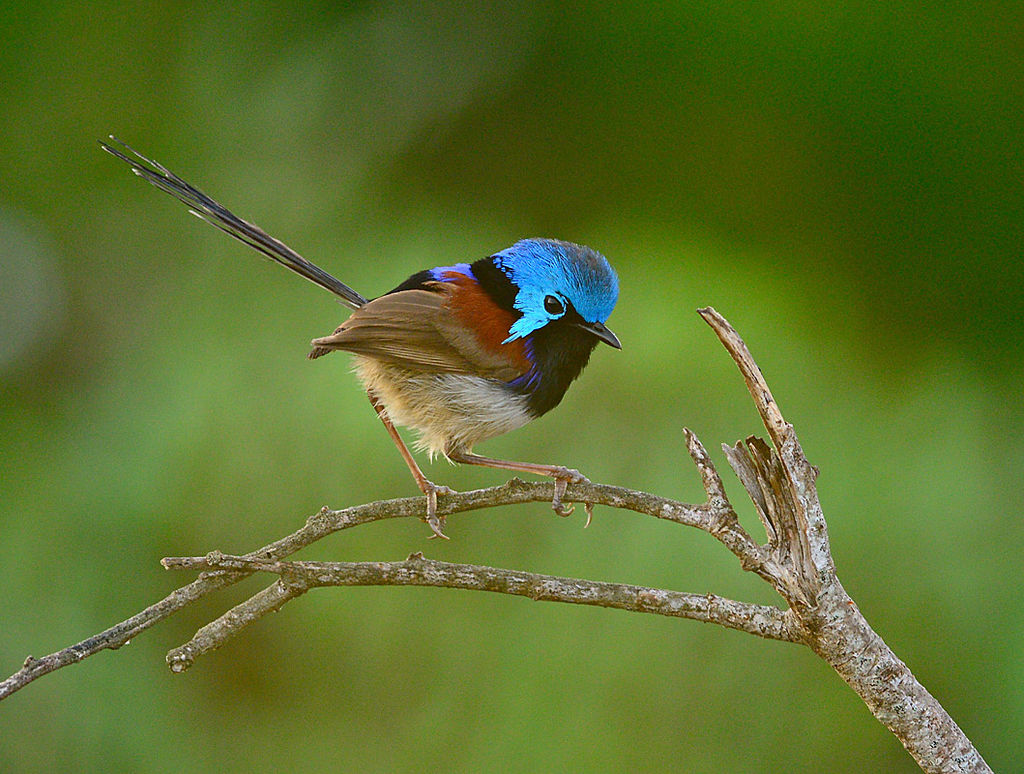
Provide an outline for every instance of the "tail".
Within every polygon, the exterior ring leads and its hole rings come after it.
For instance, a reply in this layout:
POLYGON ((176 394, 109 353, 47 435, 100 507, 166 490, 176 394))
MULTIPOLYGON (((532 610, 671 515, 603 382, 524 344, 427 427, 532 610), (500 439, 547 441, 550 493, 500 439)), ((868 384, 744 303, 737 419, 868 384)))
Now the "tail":
POLYGON ((124 152, 100 140, 102 148, 130 165, 135 173, 187 205, 192 213, 274 261, 338 296, 342 302, 356 310, 369 302, 366 298, 331 275, 303 258, 280 241, 270 236, 260 228, 238 217, 202 192, 157 163, 139 154, 126 144, 111 135, 110 140, 123 148, 124 152))

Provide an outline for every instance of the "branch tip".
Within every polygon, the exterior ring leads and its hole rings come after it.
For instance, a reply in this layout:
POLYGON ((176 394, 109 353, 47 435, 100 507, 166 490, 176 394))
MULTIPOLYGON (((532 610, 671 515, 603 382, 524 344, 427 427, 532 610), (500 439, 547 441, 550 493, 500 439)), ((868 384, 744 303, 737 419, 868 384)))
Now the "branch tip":
POLYGON ((760 369, 743 340, 729 322, 711 306, 699 309, 698 313, 713 330, 733 359, 742 375, 755 405, 769 434, 777 448, 781 447, 787 425, 763 376, 760 369))
POLYGON ((688 452, 698 470, 701 477, 703 486, 707 495, 709 504, 720 506, 728 503, 723 483, 706 449, 693 431, 688 428, 684 428, 684 434, 686 438, 688 452))

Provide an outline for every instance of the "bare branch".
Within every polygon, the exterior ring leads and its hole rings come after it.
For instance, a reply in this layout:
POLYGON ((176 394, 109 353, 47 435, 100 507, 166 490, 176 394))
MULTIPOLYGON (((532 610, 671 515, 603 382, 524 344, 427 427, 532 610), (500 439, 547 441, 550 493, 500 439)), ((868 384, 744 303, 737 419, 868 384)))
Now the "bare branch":
POLYGON ((282 578, 197 631, 189 642, 167 653, 166 661, 172 671, 178 673, 183 672, 191 666, 196 657, 219 647, 249 625, 271 612, 276 612, 287 602, 301 595, 307 590, 308 586, 302 584, 288 583, 282 578))
POLYGON ((739 368, 753 400, 772 441, 783 468, 785 486, 790 489, 795 506, 790 517, 797 520, 801 543, 805 543, 800 552, 807 555, 819 574, 834 574, 835 570, 830 548, 827 528, 815 485, 818 471, 806 458, 791 424, 785 421, 760 369, 743 340, 731 325, 712 306, 697 311, 714 331, 739 368))
POLYGON ((734 446, 722 443, 722 450, 735 473, 751 499, 768 538, 768 549, 773 551, 779 542, 779 534, 774 523, 764 491, 755 471, 750 458, 741 442, 737 442, 734 446))
POLYGON ((789 425, 784 419, 760 370, 742 339, 729 322, 712 307, 706 307, 697 311, 715 332, 724 346, 733 358, 739 368, 756 407, 769 434, 776 446, 780 446, 782 437, 789 425))
POLYGON ((116 650, 148 628, 209 593, 234 583, 238 579, 234 576, 223 575, 218 577, 202 578, 176 590, 163 599, 124 621, 108 629, 71 646, 41 658, 26 657, 23 667, 0 683, 0 701, 35 680, 65 666, 76 663, 105 649, 116 650))
MULTIPOLYGON (((47 673, 103 650, 120 647, 135 635, 209 593, 232 584, 258 571, 278 575, 274 583, 200 629, 188 643, 168 653, 168 663, 173 671, 185 671, 198 655, 213 650, 265 615, 315 587, 367 585, 439 586, 525 596, 532 599, 598 606, 706 621, 767 638, 806 644, 825 661, 858 693, 875 716, 896 735, 922 768, 929 772, 990 772, 988 766, 960 728, 869 625, 837 578, 816 483, 818 472, 806 458, 792 426, 783 417, 753 357, 733 327, 712 308, 700 310, 738 366, 773 444, 754 438, 724 448, 727 459, 754 503, 768 538, 763 546, 740 525, 717 470, 697 437, 686 429, 687 447, 708 496, 705 503, 693 505, 623 488, 585 483, 570 485, 562 498, 566 502, 604 505, 644 514, 708 532, 738 557, 743 567, 767 581, 790 605, 787 610, 705 595, 529 573, 508 569, 432 561, 416 554, 401 562, 285 562, 283 558, 334 532, 388 518, 425 516, 422 497, 377 502, 336 511, 323 509, 292 534, 241 557, 212 552, 205 557, 165 558, 165 568, 200 570, 200 577, 133 617, 89 639, 41 659, 27 658, 23 668, 0 684, 0 700, 47 673)), ((527 484, 515 478, 503 486, 441 496, 438 517, 500 505, 551 501, 551 483, 527 484)))
POLYGON ((162 560, 167 568, 233 571, 263 571, 280 575, 280 580, 200 630, 190 642, 169 652, 168 661, 174 671, 184 671, 196 657, 221 645, 245 627, 311 588, 338 586, 377 586, 381 585, 445 587, 525 596, 536 601, 555 601, 691 619, 713 623, 769 639, 800 643, 802 635, 791 614, 774 607, 740 602, 709 594, 695 594, 624 584, 600 582, 517 571, 509 569, 428 560, 418 553, 401 562, 267 562, 213 552, 205 557, 173 557, 162 560))
MULTIPOLYGON (((38 678, 104 650, 119 648, 139 633, 206 595, 245 579, 252 571, 204 575, 137 614, 92 637, 41 658, 28 657, 22 668, 0 683, 0 701, 38 678)), ((716 534, 714 513, 708 504, 692 505, 627 488, 590 484, 571 484, 563 498, 565 502, 590 503, 628 510, 708 531, 727 544, 746 566, 760 567, 765 563, 758 545, 744 533, 730 530, 716 534)), ((395 518, 423 518, 424 506, 421 496, 375 502, 339 510, 322 509, 295 532, 246 555, 249 559, 274 561, 282 559, 335 532, 381 520, 395 518)), ((527 483, 514 478, 501 486, 446 495, 439 498, 438 515, 445 516, 503 505, 551 502, 551 483, 527 483)))
POLYGON ((781 582, 781 570, 777 564, 740 524, 731 504, 727 499, 721 479, 702 444, 690 430, 686 428, 685 433, 689 452, 701 475, 708 497, 707 507, 710 517, 707 526, 701 527, 719 540, 740 559, 743 569, 754 572, 779 590, 781 582))
POLYGON ((779 568, 775 588, 786 599, 808 637, 808 644, 858 693, 879 721, 893 732, 924 771, 944 774, 948 772, 991 772, 990 768, 957 724, 867 622, 838 579, 832 557, 827 528, 816 487, 817 469, 808 462, 791 424, 785 421, 758 367, 742 339, 722 316, 710 307, 699 311, 736 362, 775 448, 753 437, 726 450, 727 457, 757 508, 769 535, 768 560, 779 568))

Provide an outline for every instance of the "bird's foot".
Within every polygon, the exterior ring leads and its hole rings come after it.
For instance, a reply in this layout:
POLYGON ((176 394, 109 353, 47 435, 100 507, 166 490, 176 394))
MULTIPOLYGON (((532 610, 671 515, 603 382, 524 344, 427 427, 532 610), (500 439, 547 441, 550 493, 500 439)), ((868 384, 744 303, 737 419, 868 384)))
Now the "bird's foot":
POLYGON ((450 539, 443 531, 445 524, 445 517, 437 515, 437 495, 456 494, 455 490, 443 485, 436 485, 425 479, 419 486, 427 498, 427 513, 424 520, 431 529, 433 533, 428 539, 440 538, 446 540, 450 539))
MULTIPOLYGON (((561 467, 557 467, 552 470, 551 475, 555 481, 554 496, 552 502, 552 508, 557 515, 567 517, 573 513, 575 506, 571 504, 567 508, 563 505, 562 499, 569 484, 590 483, 588 479, 577 470, 561 467)), ((588 525, 592 506, 588 506, 587 510, 588 514, 588 525)))

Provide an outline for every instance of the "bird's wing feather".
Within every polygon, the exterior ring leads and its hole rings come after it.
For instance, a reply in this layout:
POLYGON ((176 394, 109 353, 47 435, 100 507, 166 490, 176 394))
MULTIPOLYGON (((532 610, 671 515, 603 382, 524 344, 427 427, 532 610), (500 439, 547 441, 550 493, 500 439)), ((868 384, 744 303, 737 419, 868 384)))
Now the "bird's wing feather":
POLYGON ((374 300, 357 310, 331 335, 314 340, 310 357, 317 357, 332 350, 344 350, 420 372, 454 373, 478 375, 508 381, 520 375, 523 369, 519 364, 513 363, 503 354, 484 348, 477 339, 452 313, 446 305, 452 287, 444 283, 428 283, 428 289, 413 289, 390 293, 374 300))

